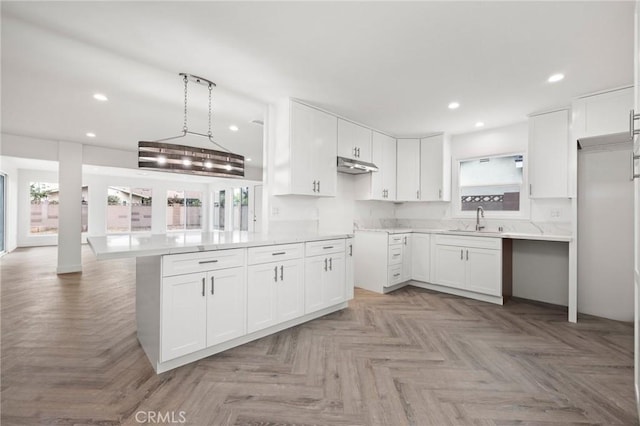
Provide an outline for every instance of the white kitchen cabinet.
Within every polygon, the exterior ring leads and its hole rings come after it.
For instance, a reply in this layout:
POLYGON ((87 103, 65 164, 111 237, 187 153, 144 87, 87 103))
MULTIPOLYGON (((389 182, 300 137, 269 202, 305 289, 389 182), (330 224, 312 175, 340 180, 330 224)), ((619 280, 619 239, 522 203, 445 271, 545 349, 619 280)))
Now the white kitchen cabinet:
POLYGON ((572 106, 572 139, 576 140, 584 138, 628 132, 629 128, 629 111, 633 109, 634 101, 634 88, 631 86, 617 89, 595 94, 583 96, 573 101, 572 106))
POLYGON ((206 348, 207 331, 206 329, 207 321, 206 273, 194 273, 167 277, 162 280, 162 299, 161 350, 160 358, 163 362, 206 348))
POLYGON ((369 200, 396 201, 396 139, 378 132, 373 131, 372 142, 372 163, 378 167, 378 172, 362 174, 356 177, 356 191, 358 199, 369 200))
POLYGON ((244 268, 238 267, 205 272, 177 275, 164 278, 162 282, 162 319, 161 354, 162 360, 166 361, 245 335, 246 290, 244 268))
POLYGON ((567 109, 556 111, 535 115, 529 117, 529 147, 528 151, 529 193, 529 198, 569 198, 569 113, 567 109))
POLYGON ((420 201, 451 201, 451 167, 450 136, 443 134, 428 137, 420 140, 420 201))
POLYGON ((412 234, 404 234, 403 238, 402 249, 402 275, 401 282, 407 281, 413 279, 412 268, 412 234))
POLYGON ((411 237, 411 233, 388 234, 387 232, 367 231, 359 231, 355 233, 354 244, 355 285, 365 289, 381 293, 388 291, 388 289, 411 279, 411 237), (404 260, 406 255, 410 261, 404 260))
POLYGON ((502 296, 501 279, 502 270, 501 267, 501 252, 497 250, 477 248, 467 248, 465 254, 467 279, 466 280, 467 290, 479 293, 487 294, 495 296, 502 296))
POLYGON ((305 195, 322 197, 336 195, 337 177, 337 117, 312 107, 293 101, 288 101, 279 105, 277 109, 276 143, 273 155, 277 158, 274 165, 274 195, 305 195))
POLYGON ((345 268, 345 284, 346 290, 345 299, 348 301, 354 298, 355 279, 354 270, 354 239, 349 237, 346 241, 345 268))
POLYGON ((303 263, 301 259, 295 259, 248 266, 247 309, 247 328, 249 333, 260 330, 290 319, 303 315, 304 306, 303 291, 303 263))
POLYGON ((397 139, 397 187, 396 191, 397 197, 397 201, 420 201, 420 139, 397 139))
POLYGON ((339 243, 335 241, 323 241, 319 243, 306 243, 306 249, 304 290, 305 296, 305 315, 345 301, 347 291, 346 284, 345 245, 343 239, 339 243))
POLYGON ((433 278, 433 282, 437 284, 449 287, 463 289, 465 286, 466 273, 464 261, 464 247, 459 246, 443 245, 436 244, 433 248, 433 265, 434 269, 433 278))
POLYGON ((412 241, 412 253, 411 257, 412 265, 412 279, 415 280, 425 282, 430 282, 430 261, 431 239, 431 235, 429 234, 413 233, 411 237, 412 241))
POLYGON ((338 131, 337 135, 338 145, 338 155, 342 157, 354 159, 370 163, 372 159, 371 145, 372 141, 372 130, 348 121, 338 118, 338 131))
POLYGON ((215 345, 246 334, 246 283, 244 266, 235 268, 218 270, 207 273, 207 316, 207 346, 215 345))
POLYGON ((502 296, 502 242, 500 238, 480 237, 463 237, 447 235, 436 235, 432 240, 432 282, 436 284, 462 290, 493 296, 502 296))

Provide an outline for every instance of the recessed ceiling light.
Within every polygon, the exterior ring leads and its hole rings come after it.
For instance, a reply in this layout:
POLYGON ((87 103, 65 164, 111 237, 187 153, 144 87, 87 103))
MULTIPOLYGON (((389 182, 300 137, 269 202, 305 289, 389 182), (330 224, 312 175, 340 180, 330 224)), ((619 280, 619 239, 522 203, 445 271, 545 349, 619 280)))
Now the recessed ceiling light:
POLYGON ((106 95, 99 93, 97 93, 93 95, 93 98, 99 101, 108 101, 108 99, 106 95))
POLYGON ((250 158, 245 158, 246 163, 247 162, 251 162, 253 160, 250 158))
POLYGON ((96 134, 91 132, 87 132, 86 135, 87 137, 91 138, 95 138, 96 136, 96 134))
POLYGON ((548 78, 548 82, 555 83, 553 82, 558 82, 564 79, 564 74, 559 73, 557 74, 552 75, 548 78))
POLYGON ((484 126, 484 122, 478 121, 480 122, 476 122, 475 127, 482 127, 484 126))
POLYGON ((235 125, 231 125, 230 127, 229 125, 229 129, 234 132, 236 132, 240 129, 235 125))
POLYGON ((449 102, 448 108, 451 109, 456 109, 461 105, 457 102, 451 102, 450 104, 449 102))

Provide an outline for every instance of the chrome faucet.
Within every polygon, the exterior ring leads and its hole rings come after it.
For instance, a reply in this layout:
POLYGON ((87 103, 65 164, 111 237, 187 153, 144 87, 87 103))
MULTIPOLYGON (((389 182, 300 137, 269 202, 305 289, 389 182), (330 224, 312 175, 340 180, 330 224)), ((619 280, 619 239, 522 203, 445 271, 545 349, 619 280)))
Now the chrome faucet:
POLYGON ((484 225, 480 225, 480 217, 484 218, 484 210, 482 206, 478 206, 477 209, 476 214, 477 212, 476 228, 475 226, 476 231, 480 231, 486 227, 484 225))

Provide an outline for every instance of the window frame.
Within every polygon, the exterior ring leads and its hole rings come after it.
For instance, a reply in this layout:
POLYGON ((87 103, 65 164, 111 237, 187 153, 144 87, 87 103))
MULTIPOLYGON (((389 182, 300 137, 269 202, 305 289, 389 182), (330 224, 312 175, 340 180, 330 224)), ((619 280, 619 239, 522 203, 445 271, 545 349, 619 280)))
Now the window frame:
POLYGON ((467 219, 476 217, 476 211, 462 210, 460 178, 460 173, 461 163, 467 161, 473 161, 490 158, 516 156, 520 155, 523 159, 522 174, 522 182, 520 190, 520 208, 516 211, 485 210, 484 217, 490 219, 529 219, 531 210, 529 194, 526 188, 528 188, 528 156, 526 151, 518 151, 516 152, 507 152, 495 153, 479 156, 455 158, 452 176, 452 218, 457 219, 467 219))
POLYGON ((132 200, 133 196, 133 189, 146 189, 151 190, 151 196, 152 202, 151 206, 153 206, 153 194, 154 190, 153 187, 147 188, 136 187, 115 185, 107 185, 107 202, 105 210, 105 218, 104 222, 105 230, 105 234, 111 235, 126 234, 140 234, 151 233, 153 228, 153 207, 152 209, 151 228, 148 230, 132 230, 132 210, 133 204, 132 200), (109 203, 108 205, 109 189, 111 188, 119 188, 126 189, 129 194, 129 197, 127 201, 128 213, 129 211, 128 230, 126 231, 109 231, 108 214, 109 203))

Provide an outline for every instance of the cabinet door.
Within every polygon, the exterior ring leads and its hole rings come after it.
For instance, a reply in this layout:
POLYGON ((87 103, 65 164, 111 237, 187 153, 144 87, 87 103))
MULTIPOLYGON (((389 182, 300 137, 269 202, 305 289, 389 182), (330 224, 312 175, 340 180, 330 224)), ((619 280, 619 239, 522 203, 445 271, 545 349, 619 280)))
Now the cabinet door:
POLYGON ((292 170, 291 183, 292 192, 296 194, 323 196, 335 196, 337 179, 336 159, 337 155, 337 118, 314 108, 294 102, 291 102, 291 131, 290 136, 291 140, 292 162, 291 166, 292 170))
POLYGON ((246 282, 243 267, 213 271, 207 274, 207 346, 215 345, 241 336, 246 334, 246 282))
POLYGON ((428 234, 412 234, 412 275, 414 280, 425 282, 431 282, 430 273, 430 256, 431 236, 428 234))
POLYGON ((324 281, 323 285, 324 289, 324 301, 325 306, 330 306, 341 303, 345 301, 345 253, 338 253, 329 255, 329 265, 328 270, 324 277, 324 281))
POLYGON ((353 253, 354 247, 354 238, 346 239, 346 244, 347 250, 345 256, 345 280, 346 296, 346 300, 350 300, 354 298, 354 289, 355 285, 354 270, 354 257, 353 253))
POLYGON ((302 316, 304 312, 304 292, 303 269, 303 259, 278 262, 278 280, 276 284, 276 292, 277 322, 279 323, 302 316))
POLYGON ((378 162, 374 161, 375 164, 382 169, 377 173, 373 173, 374 177, 377 174, 381 174, 381 189, 386 190, 384 200, 395 201, 396 199, 396 145, 397 147, 396 140, 385 135, 374 133, 374 139, 377 138, 381 141, 381 149, 382 157, 378 162))
POLYGON ((439 201, 443 200, 443 165, 444 158, 443 155, 443 136, 440 135, 422 139, 420 143, 420 198, 424 201, 439 201))
POLYGON ((206 348, 206 342, 206 277, 206 273, 196 273, 167 277, 162 280, 162 287, 161 348, 161 361, 163 362, 206 348))
POLYGON ((412 262, 412 234, 405 234, 403 239, 402 250, 402 282, 407 281, 413 279, 412 262))
POLYGON ((595 95, 587 96, 576 100, 573 104, 573 112, 574 118, 572 123, 574 135, 578 138, 607 135, 629 131, 629 111, 633 108, 634 102, 634 87, 628 87, 595 95))
POLYGON ((568 167, 569 133, 569 114, 567 110, 562 110, 554 112, 535 116, 529 118, 529 182, 530 186, 529 191, 530 198, 563 198, 568 197, 568 167))
POLYGON ((325 274, 325 265, 327 265, 327 271, 328 269, 328 256, 313 256, 305 259, 305 272, 304 276, 305 300, 305 314, 311 313, 324 308, 323 291, 323 278, 325 274))
POLYGON ((467 284, 466 289, 475 292, 497 296, 502 296, 502 283, 501 279, 502 273, 501 258, 501 254, 500 250, 493 250, 474 248, 465 248, 466 274, 466 280, 467 284))
POLYGON ((279 274, 278 264, 274 262, 260 265, 252 265, 248 267, 247 288, 247 330, 249 333, 269 327, 276 323, 276 286, 279 274))
POLYGON ((342 119, 338 119, 338 155, 342 157, 350 158, 368 162, 372 162, 372 152, 371 142, 372 130, 342 119))
POLYGON ((434 263, 433 280, 435 284, 461 289, 465 289, 465 271, 464 248, 458 246, 438 245, 434 245, 434 263))
POLYGON ((397 142, 397 188, 396 192, 398 201, 418 201, 420 194, 419 190, 420 180, 420 143, 419 139, 399 139, 397 142))

